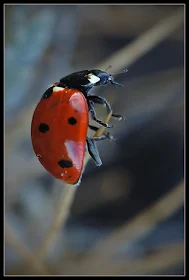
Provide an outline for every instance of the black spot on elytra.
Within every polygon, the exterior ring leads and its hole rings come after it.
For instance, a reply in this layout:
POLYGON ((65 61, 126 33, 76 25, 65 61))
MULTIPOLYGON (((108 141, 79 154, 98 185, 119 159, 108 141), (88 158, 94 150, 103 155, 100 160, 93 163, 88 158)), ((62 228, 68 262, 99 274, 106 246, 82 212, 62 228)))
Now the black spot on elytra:
POLYGON ((44 123, 40 123, 39 128, 38 128, 41 133, 44 133, 48 131, 49 130, 49 126, 48 125, 44 123))
POLYGON ((71 175, 67 177, 69 178, 73 177, 71 176, 71 175))
POLYGON ((50 87, 50 89, 49 87, 43 95, 42 98, 43 99, 49 98, 52 94, 53 92, 53 87, 50 87))
POLYGON ((72 162, 68 160, 63 160, 63 159, 58 162, 58 163, 61 168, 71 168, 73 166, 72 162))
POLYGON ((70 117, 68 120, 68 123, 72 125, 74 125, 78 122, 77 121, 74 117, 70 117))

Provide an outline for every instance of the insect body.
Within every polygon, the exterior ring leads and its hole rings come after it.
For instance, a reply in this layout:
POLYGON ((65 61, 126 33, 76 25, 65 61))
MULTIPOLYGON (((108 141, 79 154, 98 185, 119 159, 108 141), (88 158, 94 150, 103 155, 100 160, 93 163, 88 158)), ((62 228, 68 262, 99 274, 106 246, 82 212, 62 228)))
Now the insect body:
MULTIPOLYGON (((49 87, 42 97, 34 112, 31 128, 31 135, 33 148, 39 160, 46 170, 58 179, 60 179, 69 184, 78 184, 81 178, 83 167, 84 156, 87 144, 88 150, 96 165, 100 166, 102 163, 96 146, 95 141, 110 138, 109 133, 96 138, 91 138, 87 137, 88 125, 92 130, 97 130, 97 127, 89 125, 89 117, 88 112, 90 111, 92 119, 102 126, 112 127, 97 118, 94 106, 95 103, 101 104, 105 104, 108 114, 111 110, 111 107, 107 100, 99 96, 94 95, 90 95, 90 90, 95 86, 105 85, 111 83, 120 86, 122 86, 114 81, 113 77, 107 73, 100 70, 95 69, 90 71, 86 70, 74 73, 63 78, 58 82, 49 87)), ((113 117, 120 119, 123 118, 119 115, 112 114, 113 117)))

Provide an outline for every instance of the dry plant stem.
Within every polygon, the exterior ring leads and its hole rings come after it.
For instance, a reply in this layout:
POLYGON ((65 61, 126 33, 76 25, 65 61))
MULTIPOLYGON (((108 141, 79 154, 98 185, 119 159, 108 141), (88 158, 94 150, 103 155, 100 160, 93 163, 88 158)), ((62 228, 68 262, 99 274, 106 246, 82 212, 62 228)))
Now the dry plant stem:
POLYGON ((47 254, 49 249, 56 237, 57 233, 62 225, 62 227, 63 227, 68 217, 70 208, 74 199, 77 188, 73 186, 65 184, 65 186, 62 191, 59 202, 58 201, 58 206, 56 210, 56 216, 50 228, 40 246, 37 252, 37 256, 36 256, 38 260, 42 260, 47 254))
POLYGON ((14 248, 20 255, 27 264, 31 267, 33 267, 33 270, 37 273, 41 275, 49 275, 49 274, 48 270, 44 267, 28 249, 24 247, 23 243, 16 235, 16 234, 8 224, 5 224, 5 230, 6 238, 6 242, 14 248))
MULTIPOLYGON (((51 246, 56 237, 57 233, 61 227, 63 228, 69 214, 69 211, 73 201, 77 188, 67 184, 65 184, 65 188, 63 189, 62 194, 58 203, 57 211, 56 212, 57 214, 52 224, 39 249, 37 253, 37 257, 39 260, 43 260, 47 254, 48 250, 51 246)), ((104 131, 105 127, 100 127, 96 132, 94 136, 97 137, 101 135, 104 131)), ((112 113, 112 110, 107 116, 103 122, 108 123, 111 117, 112 113)))
POLYGON ((144 33, 135 40, 121 49, 98 66, 99 69, 103 69, 107 68, 107 65, 111 64, 113 67, 113 72, 117 72, 133 63, 159 43, 167 37, 184 23, 184 9, 178 8, 177 12, 158 23, 146 32, 144 33))
MULTIPOLYGON (((94 135, 94 137, 98 137, 102 135, 105 129, 105 127, 101 126, 99 128, 94 135)), ((109 123, 112 113, 112 111, 110 111, 110 112, 106 117, 104 121, 104 123, 109 123)))

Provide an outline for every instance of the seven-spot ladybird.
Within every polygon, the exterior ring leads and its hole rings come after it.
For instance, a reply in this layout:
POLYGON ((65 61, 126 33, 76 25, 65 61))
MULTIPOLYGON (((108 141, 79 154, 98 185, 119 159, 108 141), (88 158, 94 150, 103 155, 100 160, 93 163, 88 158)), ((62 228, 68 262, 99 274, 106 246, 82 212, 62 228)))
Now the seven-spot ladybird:
MULTIPOLYGON (((95 86, 111 84, 121 86, 122 85, 114 81, 113 76, 101 70, 93 69, 95 70, 86 70, 73 73, 63 78, 58 82, 49 87, 43 95, 34 112, 31 128, 31 135, 33 148, 36 155, 41 163, 48 172, 58 179, 60 179, 69 184, 77 185, 80 181, 83 169, 84 155, 87 146, 90 155, 98 167, 102 164, 95 142, 106 138, 111 138, 109 133, 103 135, 95 138, 88 138, 87 133, 88 127, 96 131, 98 128, 89 124, 89 111, 93 120, 104 127, 112 127, 97 118, 94 105, 96 103, 105 105, 108 113, 111 111, 111 107, 105 98, 94 95, 90 95, 90 90, 95 86)), ((120 120, 122 119, 121 115, 112 114, 112 116, 120 120)))

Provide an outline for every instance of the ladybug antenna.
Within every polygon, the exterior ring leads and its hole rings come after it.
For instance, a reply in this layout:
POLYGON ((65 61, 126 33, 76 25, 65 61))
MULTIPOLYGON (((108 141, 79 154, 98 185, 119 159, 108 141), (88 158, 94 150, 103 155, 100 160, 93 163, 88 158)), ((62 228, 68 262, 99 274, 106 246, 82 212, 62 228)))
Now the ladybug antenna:
POLYGON ((111 80, 110 80, 113 85, 115 85, 123 87, 123 85, 115 81, 113 77, 111 76, 114 75, 120 74, 128 72, 128 69, 125 69, 120 72, 116 73, 112 73, 110 74, 111 78, 111 80))
POLYGON ((123 74, 124 73, 128 72, 128 69, 125 69, 120 72, 115 73, 111 73, 111 75, 123 74))
POLYGON ((109 65, 105 71, 106 72, 113 67, 111 66, 113 65, 109 65))

